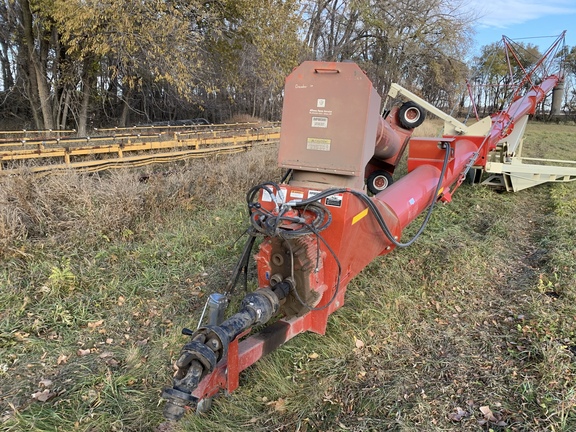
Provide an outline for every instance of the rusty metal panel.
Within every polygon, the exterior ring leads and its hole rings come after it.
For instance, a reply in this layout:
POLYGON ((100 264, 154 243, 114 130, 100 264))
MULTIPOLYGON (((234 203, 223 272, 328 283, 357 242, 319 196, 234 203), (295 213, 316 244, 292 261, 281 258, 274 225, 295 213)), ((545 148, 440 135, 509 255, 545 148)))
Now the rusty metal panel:
POLYGON ((303 62, 286 80, 279 152, 279 163, 281 167, 299 170, 363 177, 366 165, 373 155, 380 114, 381 99, 366 74, 354 63, 303 62))

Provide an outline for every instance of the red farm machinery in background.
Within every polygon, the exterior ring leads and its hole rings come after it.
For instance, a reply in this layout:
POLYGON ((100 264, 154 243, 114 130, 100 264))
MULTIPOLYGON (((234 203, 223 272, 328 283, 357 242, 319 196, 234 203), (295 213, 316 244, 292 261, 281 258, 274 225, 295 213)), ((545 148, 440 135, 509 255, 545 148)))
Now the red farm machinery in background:
MULTIPOLYGON (((241 371, 298 334, 307 331, 324 334, 329 316, 344 305, 347 284, 376 257, 413 243, 422 232, 437 201, 447 202, 469 173, 487 171, 492 163, 507 164, 521 140, 528 116, 562 78, 551 74, 538 85, 533 84, 506 109, 471 126, 466 126, 395 84, 389 94, 409 100, 381 117, 381 99, 366 74, 354 63, 304 62, 287 77, 278 163, 289 172, 280 183, 269 182, 255 186, 247 194, 250 229, 247 242, 227 288, 228 293, 247 270, 256 238, 262 239, 255 257, 259 288, 245 295, 238 312, 225 319, 226 295, 212 294, 208 300, 209 324, 194 330, 182 330, 191 340, 183 346, 175 365, 176 371, 172 387, 164 390, 166 419, 178 420, 190 409, 205 411, 219 390, 231 392, 237 388, 241 371), (426 111, 445 119, 444 136, 437 138, 412 138, 412 131, 424 120, 426 111), (392 175, 408 145, 408 174, 392 184, 392 175), (402 240, 403 229, 425 212, 422 225, 413 239, 402 240), (255 325, 262 330, 250 333, 255 325)), ((549 180, 567 181, 576 179, 576 172, 570 173, 549 180)), ((503 172, 500 187, 512 186, 510 175, 503 172)))

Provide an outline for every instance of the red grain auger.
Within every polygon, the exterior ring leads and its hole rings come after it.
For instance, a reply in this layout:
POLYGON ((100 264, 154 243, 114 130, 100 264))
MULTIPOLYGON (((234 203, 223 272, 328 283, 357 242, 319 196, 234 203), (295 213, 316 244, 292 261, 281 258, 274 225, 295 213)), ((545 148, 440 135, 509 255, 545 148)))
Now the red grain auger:
MULTIPOLYGON (((247 269, 255 239, 262 238, 255 256, 259 288, 245 296, 237 313, 224 320, 225 294, 211 294, 209 301, 209 324, 194 330, 182 330, 191 340, 184 345, 177 361, 173 387, 164 390, 166 419, 177 420, 189 409, 205 410, 211 399, 221 390, 231 392, 238 387, 240 373, 265 355, 300 333, 307 331, 324 334, 329 316, 344 305, 347 284, 376 257, 413 243, 422 232, 437 201, 447 202, 469 173, 481 172, 496 163, 506 164, 506 158, 516 157, 512 149, 522 137, 527 118, 561 78, 553 74, 512 102, 508 109, 468 127, 396 85, 390 90, 393 96, 401 95, 410 100, 382 117, 380 98, 366 74, 354 63, 304 62, 286 78, 278 164, 288 172, 280 183, 269 182, 255 186, 247 194, 249 221, 248 240, 226 291, 230 292, 247 269), (411 138, 414 128, 423 122, 426 110, 446 121, 443 137, 411 138), (392 175, 408 144, 408 174, 392 183, 392 175), (425 212, 422 224, 413 239, 402 239, 403 229, 425 212), (255 325, 262 330, 250 333, 255 325)), ((562 181, 576 180, 576 167, 564 177, 562 181)), ((510 183, 509 179, 501 181, 500 186, 510 183)))

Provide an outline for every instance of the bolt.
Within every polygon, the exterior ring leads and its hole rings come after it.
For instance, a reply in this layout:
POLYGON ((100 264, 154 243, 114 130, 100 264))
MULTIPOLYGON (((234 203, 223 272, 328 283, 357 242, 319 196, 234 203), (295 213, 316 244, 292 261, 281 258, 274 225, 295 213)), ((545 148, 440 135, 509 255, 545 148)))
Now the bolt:
POLYGON ((221 345, 218 339, 213 338, 208 342, 208 346, 214 351, 216 351, 220 349, 221 347, 221 345))

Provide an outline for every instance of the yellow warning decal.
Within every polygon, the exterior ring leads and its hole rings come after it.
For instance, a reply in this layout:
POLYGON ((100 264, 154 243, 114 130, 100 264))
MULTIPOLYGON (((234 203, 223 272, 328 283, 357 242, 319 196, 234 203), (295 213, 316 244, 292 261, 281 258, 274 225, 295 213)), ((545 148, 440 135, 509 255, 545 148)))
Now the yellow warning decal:
POLYGON ((313 138, 307 138, 307 150, 326 151, 330 151, 331 149, 331 139, 313 138))
POLYGON ((369 209, 367 208, 352 218, 352 225, 356 224, 358 222, 366 216, 367 216, 369 209))

